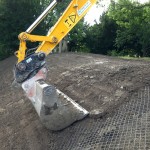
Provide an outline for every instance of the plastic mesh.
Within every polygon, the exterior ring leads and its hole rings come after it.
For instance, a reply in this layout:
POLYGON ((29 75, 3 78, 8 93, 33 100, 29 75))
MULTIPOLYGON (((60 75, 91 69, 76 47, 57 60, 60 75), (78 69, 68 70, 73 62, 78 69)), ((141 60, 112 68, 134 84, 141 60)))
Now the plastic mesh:
POLYGON ((55 150, 149 150, 150 148, 150 92, 149 87, 145 87, 145 88, 134 94, 133 98, 127 103, 122 105, 116 112, 112 117, 105 119, 96 119, 96 120, 88 118, 82 121, 77 123, 70 127, 60 132, 56 133, 50 133, 52 138, 49 142, 50 149, 55 150))

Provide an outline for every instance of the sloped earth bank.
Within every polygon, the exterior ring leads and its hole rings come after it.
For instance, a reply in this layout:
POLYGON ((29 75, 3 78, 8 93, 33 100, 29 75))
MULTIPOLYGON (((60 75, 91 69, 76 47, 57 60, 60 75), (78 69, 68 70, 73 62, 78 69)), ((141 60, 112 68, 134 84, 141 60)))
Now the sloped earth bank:
POLYGON ((91 123, 100 120, 101 123, 109 117, 111 118, 117 109, 125 103, 129 101, 132 95, 140 88, 150 85, 150 67, 149 69, 150 62, 146 61, 140 61, 126 60, 98 55, 86 54, 64 53, 62 54, 51 54, 47 59, 47 66, 49 70, 47 80, 47 82, 55 86, 78 103, 90 112, 90 114, 86 119, 82 120, 63 130, 58 132, 52 132, 43 127, 39 120, 38 116, 29 100, 26 98, 21 89, 14 89, 11 84, 13 81, 13 75, 12 70, 16 59, 12 57, 0 62, 0 149, 5 150, 19 149, 28 150, 48 150, 46 149, 55 150, 61 149, 68 150, 75 150, 76 148, 71 147, 70 142, 76 142, 76 144, 81 144, 76 135, 84 137, 84 135, 79 135, 83 126, 91 128, 91 123))

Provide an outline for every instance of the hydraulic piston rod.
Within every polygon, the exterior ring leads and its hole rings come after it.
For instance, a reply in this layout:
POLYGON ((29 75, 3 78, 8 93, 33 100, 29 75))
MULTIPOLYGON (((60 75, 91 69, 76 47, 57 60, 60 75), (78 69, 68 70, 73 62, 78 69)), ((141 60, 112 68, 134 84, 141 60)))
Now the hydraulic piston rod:
POLYGON ((31 33, 37 26, 47 15, 55 6, 57 4, 57 0, 54 0, 45 10, 33 23, 26 31, 27 33, 31 33))

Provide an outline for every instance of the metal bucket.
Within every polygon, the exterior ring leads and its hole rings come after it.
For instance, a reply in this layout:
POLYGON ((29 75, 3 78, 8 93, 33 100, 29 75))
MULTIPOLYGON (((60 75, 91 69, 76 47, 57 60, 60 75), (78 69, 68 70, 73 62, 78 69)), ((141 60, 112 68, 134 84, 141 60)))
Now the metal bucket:
POLYGON ((44 68, 41 69, 36 76, 26 81, 22 84, 22 87, 25 92, 27 96, 31 101, 37 112, 39 116, 41 121, 44 125, 48 129, 56 131, 57 130, 61 130, 69 126, 76 121, 80 120, 87 116, 89 113, 88 111, 83 108, 78 104, 70 98, 60 91, 53 86, 51 85, 46 84, 43 79, 43 76, 41 72, 45 72, 44 68))

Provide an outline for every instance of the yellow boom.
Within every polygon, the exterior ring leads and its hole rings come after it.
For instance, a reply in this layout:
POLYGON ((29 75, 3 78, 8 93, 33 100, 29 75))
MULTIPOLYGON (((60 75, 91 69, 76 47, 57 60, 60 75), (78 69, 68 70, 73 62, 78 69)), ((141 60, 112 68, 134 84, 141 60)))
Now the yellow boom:
POLYGON ((51 130, 61 130, 67 127, 73 123, 86 117, 89 113, 89 112, 69 97, 52 85, 46 84, 45 80, 47 74, 46 61, 45 56, 49 54, 56 46, 66 35, 79 21, 87 12, 91 7, 92 5, 96 3, 96 0, 72 0, 67 8, 63 14, 57 22, 51 29, 47 36, 32 35, 30 34, 33 30, 44 18, 53 7, 57 4, 58 0, 54 0, 47 8, 35 21, 27 30, 19 35, 20 42, 20 46, 18 51, 16 53, 17 58, 18 56, 18 61, 14 68, 14 73, 15 81, 21 85, 26 94, 26 96, 30 99, 38 114, 42 123, 46 127, 51 130), (38 41, 43 42, 34 53, 26 56, 26 41, 30 41, 33 42, 38 41))
MULTIPOLYGON (((89 10, 96 2, 98 0, 72 0, 67 8, 63 14, 60 18, 56 23, 48 35, 46 36, 33 35, 29 34, 28 29, 27 31, 22 33, 19 35, 20 45, 19 49, 16 53, 16 55, 18 58, 18 63, 24 60, 25 58, 25 53, 27 48, 26 45, 26 40, 34 42, 37 41, 42 41, 42 43, 38 48, 35 53, 40 52, 44 52, 47 56, 56 46, 68 33, 79 21, 80 19, 84 17, 84 16, 89 10)), ((55 0, 52 7, 54 7, 57 3, 57 1, 55 0)), ((30 28, 29 31, 31 31, 30 28)))

